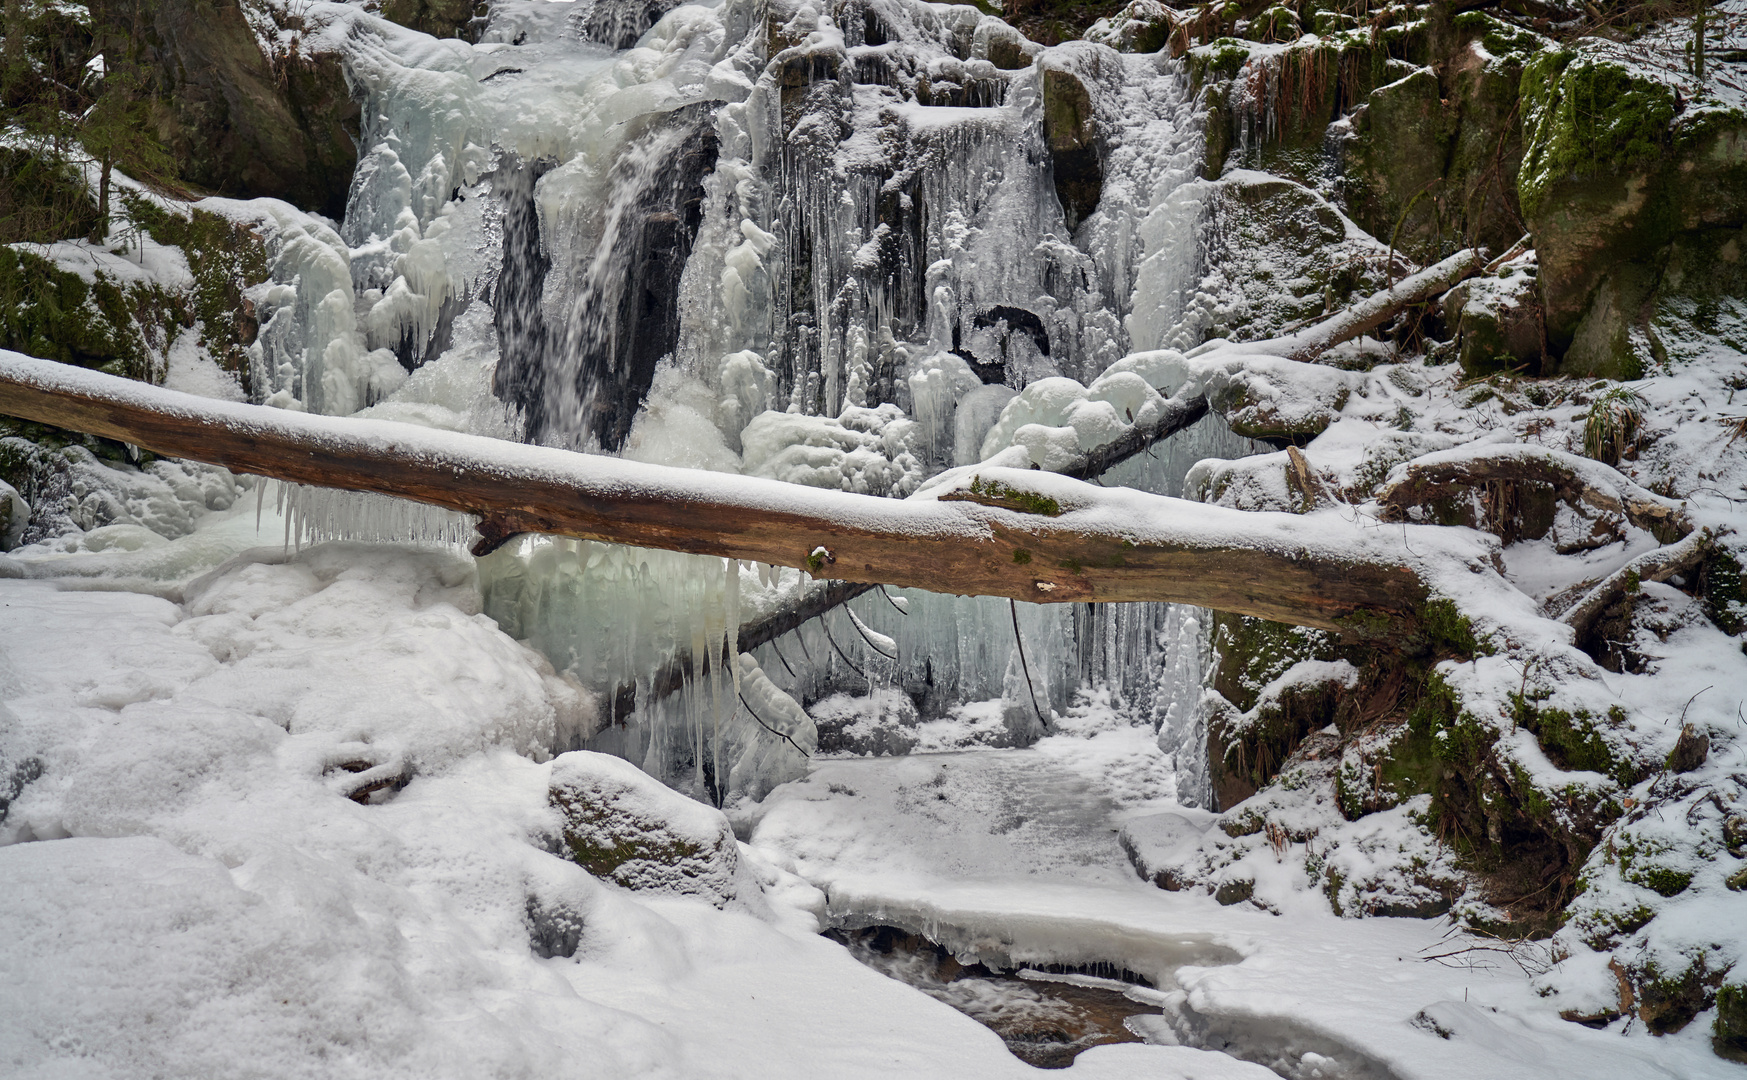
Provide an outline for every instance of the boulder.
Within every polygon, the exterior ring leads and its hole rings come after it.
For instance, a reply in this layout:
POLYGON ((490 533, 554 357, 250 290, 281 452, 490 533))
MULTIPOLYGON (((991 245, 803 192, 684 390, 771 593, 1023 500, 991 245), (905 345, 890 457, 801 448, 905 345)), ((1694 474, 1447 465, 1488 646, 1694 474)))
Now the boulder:
POLYGON ((1540 374, 1542 346, 1536 267, 1531 253, 1500 268, 1496 275, 1472 278, 1450 290, 1443 299, 1444 322, 1454 336, 1458 361, 1468 375, 1478 377, 1514 370, 1540 374))
POLYGON ((592 874, 635 891, 697 897, 721 907, 736 897, 740 863, 738 844, 725 814, 677 793, 623 759, 594 752, 578 751, 561 755, 552 762, 548 801, 561 817, 562 841, 572 859, 592 874))
POLYGON ((337 219, 343 215, 357 153, 360 107, 352 101, 339 58, 330 54, 297 53, 275 58, 265 56, 238 0, 173 0, 147 5, 111 0, 96 0, 89 6, 101 42, 118 50, 125 47, 113 38, 126 38, 146 68, 157 136, 168 150, 180 179, 216 193, 244 198, 271 196, 337 219))
POLYGON ((1640 377, 1650 364, 1679 359, 1685 341, 1703 334, 1729 333, 1746 316, 1742 256, 1747 213, 1747 111, 1685 103, 1673 86, 1609 60, 1574 50, 1543 52, 1526 65, 1521 87, 1526 149, 1517 184, 1524 217, 1534 235, 1541 268, 1539 282, 1550 348, 1567 374, 1627 379, 1640 377))

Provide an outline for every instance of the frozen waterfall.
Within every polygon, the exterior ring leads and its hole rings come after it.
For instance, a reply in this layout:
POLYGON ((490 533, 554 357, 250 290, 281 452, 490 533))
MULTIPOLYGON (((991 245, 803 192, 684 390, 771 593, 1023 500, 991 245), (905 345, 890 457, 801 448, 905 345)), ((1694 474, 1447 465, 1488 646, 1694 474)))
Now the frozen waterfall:
MULTIPOLYGON (((940 468, 986 460, 1018 391, 1045 378, 1088 384, 1133 350, 1191 343, 1181 294, 1200 274, 1199 139, 1186 78, 1173 62, 1081 42, 1043 49, 974 9, 900 0, 848 0, 825 12, 809 0, 736 0, 671 7, 657 0, 524 1, 497 4, 478 44, 433 40, 339 8, 329 26, 367 120, 345 221, 337 224, 288 211, 263 229, 274 263, 253 383, 264 400, 289 408, 376 415, 654 461, 902 498, 940 468)), ((1180 799, 1205 799, 1197 707, 1211 639, 1206 613, 1166 604, 1038 606, 897 590, 867 592, 739 655, 738 627, 804 599, 817 586, 797 571, 574 541, 527 538, 480 562, 488 613, 608 702, 589 747, 618 753, 701 798, 755 797, 803 770, 820 734, 804 709, 842 694, 904 724, 956 719, 984 745, 1027 745, 1085 694, 1102 694, 1177 756, 1180 799)), ((392 533, 441 540, 465 536, 465 524, 338 493, 286 491, 298 539, 392 533)), ((1205 420, 1102 479, 1175 496, 1194 461, 1251 452, 1217 421, 1205 420)))

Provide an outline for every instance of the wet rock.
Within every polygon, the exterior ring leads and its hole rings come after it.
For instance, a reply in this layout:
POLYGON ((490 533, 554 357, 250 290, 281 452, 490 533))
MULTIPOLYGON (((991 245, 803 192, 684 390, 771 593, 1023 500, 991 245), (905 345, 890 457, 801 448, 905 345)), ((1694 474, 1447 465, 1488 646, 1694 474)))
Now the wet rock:
POLYGON ((1101 197, 1104 176, 1102 157, 1098 142, 1091 94, 1085 84, 1072 72, 1051 67, 1043 72, 1043 132, 1051 157, 1056 191, 1070 228, 1074 228, 1095 210, 1101 197))
POLYGON ((677 793, 622 759, 599 753, 577 751, 559 756, 552 764, 549 801, 562 817, 562 841, 571 858, 592 874, 637 891, 700 897, 720 907, 735 897, 739 862, 738 845, 725 814, 677 793))
POLYGON ((555 898, 543 896, 530 896, 527 902, 527 919, 531 949, 542 958, 569 957, 575 954, 587 925, 583 912, 566 898, 555 898))
MULTIPOLYGON (((471 41, 475 39, 477 28, 481 25, 488 5, 476 0, 383 0, 380 9, 382 17, 399 24, 439 38, 460 38, 471 41)), ((605 8, 607 4, 597 4, 596 8, 605 8)))
POLYGON ((1028 52, 1026 39, 1016 31, 1006 27, 996 27, 988 33, 982 48, 983 56, 999 70, 1022 70, 1032 65, 1035 45, 1028 52))

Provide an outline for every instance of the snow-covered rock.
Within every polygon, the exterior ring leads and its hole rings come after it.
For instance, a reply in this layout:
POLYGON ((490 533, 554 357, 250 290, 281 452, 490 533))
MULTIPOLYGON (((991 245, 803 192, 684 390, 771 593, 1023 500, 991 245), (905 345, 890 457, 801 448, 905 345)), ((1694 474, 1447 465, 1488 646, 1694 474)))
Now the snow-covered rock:
POLYGON ((740 854, 727 817, 720 811, 680 795, 623 759, 584 750, 562 755, 552 763, 550 801, 563 817, 562 839, 572 858, 590 872, 632 890, 700 897, 721 908, 737 896, 742 886, 740 854))

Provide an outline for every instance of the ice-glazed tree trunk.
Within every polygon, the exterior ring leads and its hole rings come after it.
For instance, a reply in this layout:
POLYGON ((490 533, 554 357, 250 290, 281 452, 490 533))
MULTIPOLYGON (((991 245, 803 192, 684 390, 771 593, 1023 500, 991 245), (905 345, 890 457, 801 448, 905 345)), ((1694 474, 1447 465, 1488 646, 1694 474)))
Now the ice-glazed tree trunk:
POLYGON ((892 500, 540 448, 386 422, 313 416, 205 399, 12 353, 0 353, 0 412, 281 480, 395 496, 477 515, 486 544, 517 533, 537 532, 798 567, 818 577, 1046 602, 1172 601, 1400 642, 1422 637, 1428 595, 1424 552, 1414 555, 1404 532, 1285 514, 1240 512, 1119 489, 1104 489, 1037 471, 979 467, 956 470, 917 498, 892 500))

